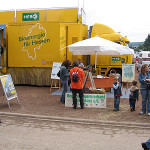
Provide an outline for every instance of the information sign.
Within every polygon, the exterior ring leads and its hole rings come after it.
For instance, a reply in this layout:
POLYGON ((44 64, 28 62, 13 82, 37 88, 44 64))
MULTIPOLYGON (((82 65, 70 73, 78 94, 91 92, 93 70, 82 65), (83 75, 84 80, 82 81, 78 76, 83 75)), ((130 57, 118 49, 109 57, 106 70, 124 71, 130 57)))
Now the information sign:
POLYGON ((122 67, 122 82, 133 82, 131 81, 135 80, 135 65, 133 64, 123 64, 122 67))
MULTIPOLYGON (((84 94, 84 107, 97 108, 106 108, 106 94, 84 94)), ((65 98, 65 106, 68 107, 73 107, 73 104, 72 93, 66 93, 65 98)), ((77 97, 77 106, 80 107, 80 99, 78 94, 77 97)))
POLYGON ((4 91, 5 94, 8 101, 12 99, 17 97, 17 94, 12 80, 11 75, 3 75, 5 76, 0 76, 0 78, 4 91))
POLYGON ((57 75, 57 74, 59 71, 62 63, 58 62, 53 62, 53 66, 51 75, 51 79, 60 79, 57 75))

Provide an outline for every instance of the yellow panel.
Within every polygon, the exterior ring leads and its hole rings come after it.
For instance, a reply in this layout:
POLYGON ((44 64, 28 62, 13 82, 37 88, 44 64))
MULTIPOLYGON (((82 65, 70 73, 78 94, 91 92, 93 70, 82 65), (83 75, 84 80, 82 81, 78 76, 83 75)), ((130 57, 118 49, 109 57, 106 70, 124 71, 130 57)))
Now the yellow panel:
POLYGON ((96 37, 94 36, 99 35, 100 36, 102 34, 111 34, 116 32, 111 28, 103 24, 95 23, 93 26, 92 30, 91 37, 96 37))
POLYGON ((47 10, 27 10, 23 11, 16 11, 16 22, 17 22, 21 23, 20 22, 24 23, 37 22, 37 21, 40 22, 38 21, 42 22, 45 21, 46 17, 44 16, 46 15, 45 12, 47 10), (39 13, 39 19, 34 21, 23 21, 23 14, 26 14, 24 13, 29 13, 30 14, 35 13, 39 13))
MULTIPOLYGON (((66 31, 66 27, 64 25, 60 25, 60 59, 63 61, 67 59, 66 56, 67 58, 66 53, 67 52, 66 49, 67 49, 66 46, 66 33, 67 35, 66 31)), ((61 62, 61 61, 60 60, 60 62, 61 62)))
POLYGON ((0 12, 0 24, 5 24, 12 23, 16 20, 14 20, 15 16, 15 12, 13 11, 10 11, 6 12, 0 12))
MULTIPOLYGON (((9 38, 8 45, 8 67, 51 67, 53 62, 62 62, 63 60, 62 55, 60 52, 60 23, 56 22, 51 22, 53 23, 40 23, 20 24, 13 24, 8 26, 8 40, 9 38)), ((62 44, 64 47, 63 43, 62 44)))
MULTIPOLYGON (((81 41, 88 38, 88 27, 87 25, 72 23, 69 24, 65 23, 64 26, 65 24, 68 28, 68 36, 67 40, 68 38, 67 44, 69 45, 75 42, 77 42, 77 40, 79 41, 81 41), (78 39, 76 40, 74 39, 78 39)), ((71 60, 72 61, 77 58, 78 58, 80 57, 83 61, 83 57, 82 59, 81 56, 78 56, 72 57, 72 55, 69 51, 69 49, 67 49, 67 59, 71 60)), ((86 61, 85 57, 84 59, 86 61)), ((86 56, 82 56, 84 57, 86 56)))
POLYGON ((68 22, 76 22, 77 24, 78 14, 78 9, 76 8, 72 9, 55 9, 47 10, 46 17, 48 18, 45 20, 49 21, 53 21, 68 22))

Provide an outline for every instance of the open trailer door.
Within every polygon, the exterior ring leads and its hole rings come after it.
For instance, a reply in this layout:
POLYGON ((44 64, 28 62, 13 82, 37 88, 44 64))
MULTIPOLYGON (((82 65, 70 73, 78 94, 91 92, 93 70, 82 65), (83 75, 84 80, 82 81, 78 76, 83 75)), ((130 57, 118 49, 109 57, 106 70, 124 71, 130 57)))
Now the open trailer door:
POLYGON ((0 69, 2 69, 4 64, 4 28, 0 28, 0 69))

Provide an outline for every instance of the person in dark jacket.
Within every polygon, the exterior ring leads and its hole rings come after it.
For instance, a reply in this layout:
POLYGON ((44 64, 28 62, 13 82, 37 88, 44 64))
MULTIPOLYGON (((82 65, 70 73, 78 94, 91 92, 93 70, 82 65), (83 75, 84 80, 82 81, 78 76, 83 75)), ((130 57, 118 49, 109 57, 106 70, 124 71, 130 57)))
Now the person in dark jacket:
POLYGON ((148 139, 145 143, 141 143, 143 149, 146 150, 150 150, 150 139, 148 139))
POLYGON ((67 60, 63 62, 61 67, 60 70, 60 77, 63 88, 62 94, 61 97, 60 102, 65 103, 65 95, 67 91, 68 87, 68 82, 70 75, 69 70, 68 72, 68 68, 71 64, 70 60, 67 60))
POLYGON ((150 84, 150 74, 148 66, 148 64, 143 64, 141 68, 141 73, 139 75, 138 79, 141 84, 140 87, 140 89, 142 97, 142 111, 139 113, 142 115, 146 113, 146 109, 148 112, 148 116, 150 116, 150 90, 148 90, 147 85, 149 82, 150 84), (146 108, 147 106, 147 110, 146 108))
POLYGON ((116 77, 115 76, 113 85, 114 93, 114 107, 113 111, 119 111, 120 99, 120 98, 122 95, 121 84, 118 80, 118 77, 116 77))
POLYGON ((132 85, 130 89, 129 100, 130 109, 131 113, 133 111, 135 111, 135 107, 136 99, 138 102, 139 90, 137 87, 137 81, 134 80, 132 83, 132 85))

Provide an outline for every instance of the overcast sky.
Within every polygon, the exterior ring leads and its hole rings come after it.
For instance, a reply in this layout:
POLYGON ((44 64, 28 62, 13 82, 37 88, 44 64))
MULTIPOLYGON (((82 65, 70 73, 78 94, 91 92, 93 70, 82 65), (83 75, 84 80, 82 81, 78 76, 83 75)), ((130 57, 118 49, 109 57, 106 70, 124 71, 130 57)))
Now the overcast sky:
POLYGON ((5 0, 1 1, 0 10, 20 9, 37 8, 41 8, 62 7, 78 7, 79 5, 79 8, 84 7, 84 8, 86 15, 86 24, 90 26, 94 24, 95 23, 101 23, 111 27, 112 28, 117 32, 120 32, 122 36, 127 36, 131 43, 132 42, 139 42, 144 41, 150 32, 150 1, 148 0, 127 0, 123 1, 119 0, 39 0, 5 0))

